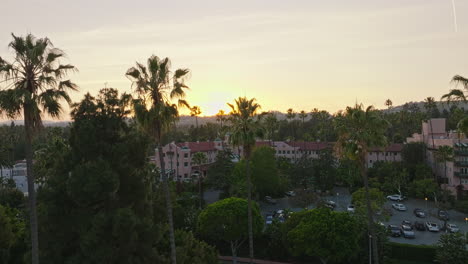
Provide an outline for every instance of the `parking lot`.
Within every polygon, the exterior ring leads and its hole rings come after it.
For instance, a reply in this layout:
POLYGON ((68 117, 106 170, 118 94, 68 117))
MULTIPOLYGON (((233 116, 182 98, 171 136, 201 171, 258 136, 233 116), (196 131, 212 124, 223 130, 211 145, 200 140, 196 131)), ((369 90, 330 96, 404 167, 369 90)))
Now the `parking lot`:
MULTIPOLYGON (((391 204, 397 202, 387 201, 384 206, 393 214, 387 219, 383 219, 382 221, 386 226, 392 224, 400 226, 403 220, 407 220, 412 222, 419 221, 424 223, 427 221, 433 222, 439 225, 440 229, 443 225, 443 221, 437 218, 437 214, 438 210, 434 202, 414 199, 410 199, 402 202, 407 208, 407 211, 398 211, 392 208, 391 204), (422 209, 427 213, 427 218, 419 218, 414 215, 413 211, 416 207, 422 209)), ((401 237, 389 237, 389 240, 394 242, 421 245, 432 245, 437 243, 440 237, 445 231, 436 232, 422 231, 415 230, 415 239, 408 239, 401 237)), ((351 197, 346 188, 337 188, 333 191, 333 195, 323 197, 324 200, 329 200, 336 203, 335 211, 345 211, 351 201, 351 197)), ((260 202, 261 212, 264 217, 269 213, 282 209, 289 209, 293 211, 299 211, 304 209, 302 208, 296 208, 290 201, 289 197, 277 199, 276 205, 260 202)), ((450 219, 447 223, 456 224, 463 233, 468 232, 468 223, 464 222, 465 215, 459 212, 449 210, 450 219)), ((311 204, 308 208, 315 208, 315 205, 311 204)))
MULTIPOLYGON (((400 226, 403 220, 408 220, 412 222, 417 221, 425 222, 428 221, 438 224, 440 229, 443 226, 444 222, 437 217, 438 210, 435 205, 434 202, 428 201, 426 206, 426 202, 423 200, 410 199, 402 202, 407 208, 407 211, 399 211, 392 209, 392 215, 388 221, 383 221, 384 225, 392 224, 400 226), (414 215, 413 211, 416 207, 425 210, 428 215, 426 218, 419 218, 414 215)), ((419 245, 432 245, 437 243, 441 235, 445 233, 445 231, 436 232, 420 231, 415 230, 415 239, 408 239, 401 237, 389 237, 389 240, 395 242, 419 245)), ((465 222, 463 214, 449 209, 450 220, 446 223, 456 224, 462 233, 468 232, 468 224, 465 222)), ((391 204, 395 202, 387 201, 385 206, 391 208, 391 204)))

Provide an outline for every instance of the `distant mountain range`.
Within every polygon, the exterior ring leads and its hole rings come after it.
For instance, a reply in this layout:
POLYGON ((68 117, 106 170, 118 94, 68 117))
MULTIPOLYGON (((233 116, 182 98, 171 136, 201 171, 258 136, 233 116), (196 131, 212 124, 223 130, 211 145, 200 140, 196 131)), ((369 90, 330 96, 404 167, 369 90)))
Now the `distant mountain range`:
MULTIPOLYGON (((183 127, 191 126, 196 124, 195 117, 189 116, 181 116, 178 122, 178 126, 183 127)), ((71 121, 55 121, 45 120, 43 122, 45 126, 56 127, 64 127, 68 126, 71 121)), ((204 116, 202 117, 198 117, 198 121, 199 125, 203 125, 210 122, 212 123, 216 123, 216 116, 204 116)), ((449 111, 450 107, 447 103, 438 101, 440 102, 436 102, 438 108, 441 112, 445 109, 449 111)), ((402 110, 405 104, 393 107, 389 109, 380 109, 386 112, 398 112, 402 110)), ((416 105, 421 111, 425 111, 424 102, 408 102, 407 104, 411 106, 416 105)), ((278 111, 272 111, 277 115, 278 120, 282 120, 286 119, 286 114, 278 111)), ((459 102, 458 106, 468 110, 468 103, 464 102, 459 102)), ((0 121, 0 125, 11 125, 12 120, 4 120, 5 121, 0 121)), ((23 125, 24 121, 22 120, 13 120, 16 125, 23 125)), ((295 118, 299 119, 298 117, 295 118)))

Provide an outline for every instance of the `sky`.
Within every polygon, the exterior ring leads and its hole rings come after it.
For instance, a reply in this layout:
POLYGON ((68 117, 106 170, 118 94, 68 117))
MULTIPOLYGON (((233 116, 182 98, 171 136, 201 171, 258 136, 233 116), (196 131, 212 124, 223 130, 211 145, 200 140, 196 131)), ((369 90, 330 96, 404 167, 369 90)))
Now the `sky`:
MULTIPOLYGON (((131 91, 131 83, 125 76, 125 71, 137 62, 144 62, 153 54, 171 59, 173 68, 189 68, 191 72, 187 83, 190 87, 187 98, 190 103, 201 107, 202 115, 213 115, 220 109, 228 110, 227 103, 240 96, 255 97, 264 111, 273 110, 285 111, 289 109, 310 111, 314 108, 323 109, 333 113, 357 102, 382 108, 387 97, 396 105, 411 101, 420 101, 429 96, 437 98, 455 86, 449 81, 456 73, 468 77, 468 15, 468 0, 453 0, 457 16, 454 20, 452 0, 246 0, 226 1, 212 0, 180 1, 138 0, 130 1, 108 0, 39 0, 33 1, 2 0, 2 20, 9 22, 0 24, 0 57, 12 58, 7 46, 13 33, 20 35, 31 33, 38 37, 48 36, 55 45, 68 53, 65 62, 75 65, 80 71, 69 76, 80 88, 79 92, 72 93, 72 100, 79 101, 87 91, 94 95, 106 85, 127 92, 131 91)), ((66 113, 62 119, 70 119, 66 113)))

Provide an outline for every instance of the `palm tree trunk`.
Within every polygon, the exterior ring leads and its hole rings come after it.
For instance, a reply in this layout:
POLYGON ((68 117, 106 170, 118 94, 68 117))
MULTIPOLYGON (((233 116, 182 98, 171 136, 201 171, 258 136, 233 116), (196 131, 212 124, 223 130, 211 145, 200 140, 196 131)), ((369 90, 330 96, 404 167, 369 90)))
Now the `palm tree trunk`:
POLYGON ((176 256, 176 249, 175 242, 174 227, 172 209, 172 205, 170 193, 169 188, 168 181, 165 170, 165 165, 163 155, 163 149, 161 144, 159 144, 158 147, 158 153, 160 164, 160 168, 163 185, 164 192, 166 201, 167 216, 169 225, 169 233, 171 252, 171 260, 172 264, 176 264, 177 263, 176 256))
POLYGON ((245 154, 246 160, 246 170, 247 180, 248 202, 248 225, 249 247, 249 251, 250 263, 253 263, 254 253, 253 236, 252 209, 251 186, 250 163, 250 151, 244 147, 245 154))
POLYGON ((368 225, 368 229, 371 237, 372 251, 374 260, 374 264, 378 264, 379 262, 377 243, 377 239, 374 228, 373 215, 369 193, 369 187, 366 167, 365 162, 365 158, 361 158, 360 165, 361 176, 362 176, 364 182, 365 192, 367 211, 368 225))
POLYGON ((37 215, 36 200, 36 195, 34 185, 33 164, 32 141, 32 125, 29 118, 30 114, 29 107, 25 106, 24 111, 24 119, 26 142, 25 146, 26 162, 26 166, 28 189, 28 197, 29 207, 30 221, 31 243, 32 249, 31 254, 32 260, 32 264, 39 264, 39 252, 38 229, 37 215))
POLYGON ((199 205, 199 209, 202 209, 203 205, 203 201, 202 184, 202 174, 201 167, 200 165, 198 169, 199 173, 198 179, 199 195, 199 200, 200 198, 199 205))

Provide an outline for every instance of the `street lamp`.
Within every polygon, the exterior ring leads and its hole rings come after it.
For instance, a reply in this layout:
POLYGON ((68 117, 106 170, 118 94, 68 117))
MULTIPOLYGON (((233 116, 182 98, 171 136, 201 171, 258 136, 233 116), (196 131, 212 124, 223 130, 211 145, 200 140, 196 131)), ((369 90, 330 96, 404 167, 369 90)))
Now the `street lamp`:
POLYGON ((428 199, 429 198, 425 197, 426 209, 426 213, 428 209, 427 203, 428 199))

